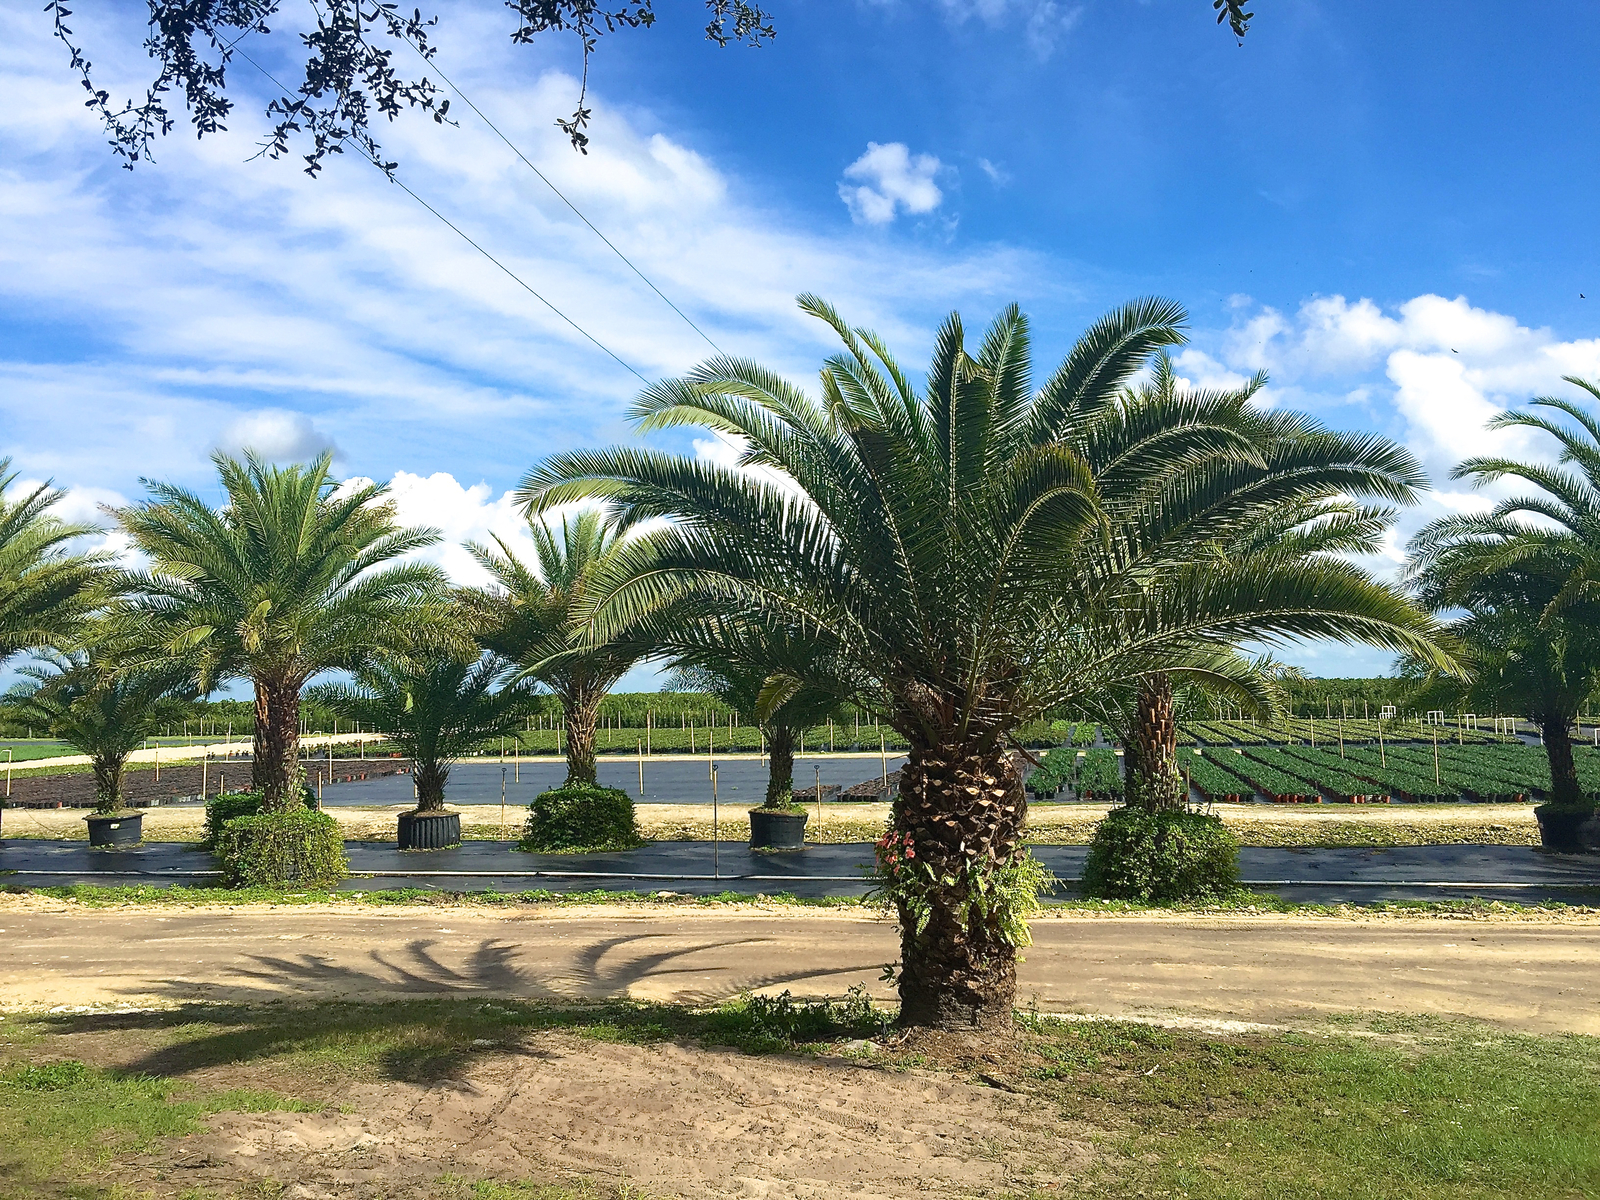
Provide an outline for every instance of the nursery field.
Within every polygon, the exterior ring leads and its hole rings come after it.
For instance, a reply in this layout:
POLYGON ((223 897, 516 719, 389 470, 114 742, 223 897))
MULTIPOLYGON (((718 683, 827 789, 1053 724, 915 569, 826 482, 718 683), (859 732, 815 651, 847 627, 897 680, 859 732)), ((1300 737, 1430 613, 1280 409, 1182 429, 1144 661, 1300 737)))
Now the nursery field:
MULTIPOLYGON (((1250 801, 1258 795, 1280 803, 1375 803, 1445 801, 1524 803, 1540 798, 1550 787, 1548 763, 1542 748, 1521 744, 1480 743, 1461 745, 1402 743, 1374 745, 1347 742, 1341 749, 1306 744, 1185 747, 1179 753, 1179 766, 1201 797, 1216 802, 1250 801)), ((1058 798, 1066 788, 1079 799, 1106 800, 1121 794, 1121 768, 1115 750, 1058 748, 1046 754, 1027 782, 1036 797, 1058 798)), ((1600 752, 1589 746, 1575 749, 1580 782, 1588 794, 1600 800, 1600 752)))

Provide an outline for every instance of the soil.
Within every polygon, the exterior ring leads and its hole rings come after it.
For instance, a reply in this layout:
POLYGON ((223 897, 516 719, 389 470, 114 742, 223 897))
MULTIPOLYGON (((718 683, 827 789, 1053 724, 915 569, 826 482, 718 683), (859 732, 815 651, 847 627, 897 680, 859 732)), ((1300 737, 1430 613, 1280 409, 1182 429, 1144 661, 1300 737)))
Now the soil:
MULTIPOLYGON (((647 1046, 602 1043, 569 1034, 509 1032, 502 1044, 473 1055, 454 1078, 422 1082, 321 1080, 249 1063, 185 1072, 184 1081, 211 1093, 237 1087, 272 1090, 329 1106, 318 1112, 219 1113, 206 1119, 208 1129, 119 1168, 117 1181, 133 1193, 169 1195, 176 1181, 188 1195, 277 1194, 296 1200, 415 1200, 436 1196, 440 1176, 554 1182, 574 1177, 613 1182, 649 1197, 898 1200, 929 1195, 991 1196, 1046 1186, 1079 1174, 1096 1159, 1092 1126, 1060 1116, 1054 1105, 943 1072, 911 1070, 890 1075, 870 1058, 763 1056, 672 1042, 647 1046)), ((150 1037, 131 1031, 58 1037, 51 1048, 96 1066, 129 1071, 149 1061, 150 1037)))
MULTIPOLYGON (((162 767, 158 773, 153 769, 128 769, 123 773, 123 799, 135 806, 158 806, 176 799, 200 796, 203 780, 208 794, 213 794, 231 779, 233 790, 250 785, 251 761, 247 759, 212 759, 209 766, 188 763, 162 767)), ((11 794, 4 804, 11 809, 92 807, 95 802, 93 776, 85 768, 82 772, 27 776, 15 775, 11 782, 11 794)), ((396 758, 376 759, 334 759, 332 765, 334 778, 387 775, 410 770, 409 760, 396 758)), ((328 770, 327 759, 307 760, 307 774, 328 770)))
MULTIPOLYGON (((165 1006, 202 1001, 247 1003, 469 996, 561 1001, 620 997, 706 1006, 752 991, 838 996, 859 983, 884 1001, 894 998, 879 969, 898 955, 895 926, 870 914, 780 909, 487 909, 462 906, 375 910, 356 906, 93 910, 25 895, 0 897, 0 933, 8 952, 0 964, 0 1004, 10 1007, 165 1006)), ((1600 1033, 1600 914, 1557 921, 1503 921, 1166 915, 1112 918, 1063 916, 1038 921, 1019 971, 1019 1002, 1046 1012, 1306 1025, 1343 1015, 1396 1011, 1472 1018, 1536 1032, 1600 1033)))

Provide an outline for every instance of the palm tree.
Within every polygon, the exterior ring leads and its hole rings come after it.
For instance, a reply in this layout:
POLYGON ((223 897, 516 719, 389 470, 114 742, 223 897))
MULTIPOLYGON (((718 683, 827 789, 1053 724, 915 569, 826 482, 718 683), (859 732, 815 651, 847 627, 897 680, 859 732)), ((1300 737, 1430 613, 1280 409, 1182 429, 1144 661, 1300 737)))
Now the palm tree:
POLYGON ((1181 403, 1130 407, 1118 402, 1128 380, 1158 349, 1181 341, 1182 309, 1164 300, 1138 301, 1101 319, 1035 392, 1027 321, 1014 306, 1001 313, 972 355, 955 314, 942 327, 924 388, 919 392, 873 333, 853 330, 824 302, 802 296, 801 307, 833 327, 845 349, 823 365, 820 403, 761 365, 723 357, 646 390, 633 410, 643 429, 706 426, 743 447, 735 466, 638 448, 562 453, 527 474, 517 495, 532 513, 586 498, 604 498, 627 523, 669 518, 626 542, 595 584, 585 610, 596 638, 668 603, 696 602, 750 621, 805 631, 795 644, 827 648, 772 664, 772 671, 874 709, 910 743, 893 817, 896 846, 914 846, 917 866, 891 892, 901 918, 901 1020, 914 1024, 989 1025, 1011 1020, 1016 960, 1038 876, 1021 843, 1026 797, 1008 751, 1016 725, 1167 662, 1174 651, 1250 637, 1349 635, 1402 649, 1426 647, 1425 623, 1399 595, 1378 595, 1367 577, 1334 561, 1285 564, 1265 573, 1237 569, 1222 558, 1172 563, 1161 544, 1194 517, 1197 500, 1171 482, 1171 463, 1210 456, 1213 470, 1184 486, 1226 486, 1228 466, 1260 459, 1234 424, 1216 425, 1181 403))
POLYGON ((252 453, 240 461, 219 452, 212 456, 228 503, 215 510, 195 493, 175 485, 144 481, 152 499, 117 511, 118 521, 153 564, 135 577, 129 613, 143 621, 148 644, 195 662, 199 688, 207 692, 229 678, 249 678, 254 688, 253 786, 264 793, 264 811, 282 811, 300 805, 304 771, 299 758, 300 693, 307 681, 322 671, 354 667, 371 653, 405 645, 407 631, 432 619, 445 581, 434 565, 393 561, 438 540, 434 530, 398 527, 383 485, 342 486, 329 473, 331 454, 307 465, 271 466, 252 453))
MULTIPOLYGON (((1394 503, 1413 503, 1427 479, 1414 455, 1384 438, 1325 430, 1300 413, 1260 410, 1249 403, 1267 381, 1259 374, 1241 388, 1220 392, 1192 392, 1182 387, 1166 355, 1161 354, 1147 383, 1122 397, 1126 414, 1189 412, 1192 420, 1234 430, 1254 448, 1254 455, 1237 455, 1235 443, 1219 441, 1212 454, 1197 454, 1171 463, 1164 493, 1186 495, 1185 520, 1167 529, 1144 566, 1145 571, 1207 559, 1227 561, 1239 569, 1271 573, 1277 566, 1375 552, 1395 517, 1394 503), (1375 497, 1385 504, 1362 503, 1358 497, 1375 497)), ((1175 685, 1186 682, 1224 693, 1257 712, 1275 712, 1281 696, 1270 659, 1252 660, 1232 648, 1204 638, 1138 678, 1136 692, 1111 719, 1124 730, 1130 801, 1153 811, 1182 809, 1188 795, 1176 763, 1175 685)), ((1367 578, 1365 588, 1358 573, 1340 611, 1347 618, 1368 614, 1382 621, 1394 613, 1395 592, 1367 578)), ((1139 492, 1106 501, 1108 510, 1137 526, 1149 497, 1139 492)), ((1105 478, 1105 464, 1096 462, 1096 478, 1105 478)), ((1115 688, 1105 698, 1114 705, 1120 697, 1115 688)), ((1344 635, 1360 635, 1354 625, 1344 635)))
POLYGON ((90 649, 48 653, 41 664, 22 667, 21 673, 28 678, 11 690, 6 699, 21 714, 46 726, 53 734, 91 759, 96 795, 95 814, 109 814, 121 809, 121 785, 126 759, 176 713, 179 701, 194 698, 189 667, 179 660, 128 667, 103 644, 90 649))
POLYGON ((111 581, 110 560, 106 554, 72 554, 67 547, 74 539, 99 532, 94 526, 64 522, 49 512, 66 494, 45 482, 15 500, 6 495, 18 476, 9 457, 0 459, 0 663, 22 649, 62 644, 86 616, 106 599, 111 581))
POLYGON ((785 695, 781 702, 763 704, 771 677, 764 662, 743 662, 726 650, 717 653, 718 665, 681 665, 675 672, 669 690, 703 692, 714 696, 737 712, 753 714, 768 750, 769 776, 763 806, 769 809, 789 809, 794 803, 794 762, 797 743, 802 732, 827 720, 838 708, 838 699, 827 692, 804 688, 785 695))
POLYGON ((486 648, 521 665, 526 676, 539 679, 556 695, 562 706, 566 736, 567 785, 596 783, 595 742, 600 703, 613 685, 654 647, 634 628, 620 627, 604 640, 589 640, 579 614, 589 600, 594 580, 611 566, 625 542, 602 510, 589 508, 562 518, 557 527, 543 521, 530 521, 535 562, 523 563, 502 538, 494 536, 498 551, 472 542, 467 547, 493 579, 489 587, 465 591, 463 600, 486 648))
POLYGON ((487 741, 513 733, 519 726, 533 699, 531 682, 507 682, 510 664, 494 656, 468 657, 443 649, 407 655, 384 655, 352 670, 353 684, 337 684, 312 689, 311 698, 339 714, 384 734, 413 760, 418 813, 442 811, 451 766, 464 754, 487 741))
MULTIPOLYGON (((1467 610, 1466 616, 1450 624, 1474 669, 1467 695, 1486 706, 1521 707, 1541 729, 1551 772, 1550 808, 1592 811, 1578 782, 1570 729, 1583 703, 1600 683, 1600 421, 1571 401, 1540 396, 1530 406, 1566 415, 1578 428, 1543 413, 1513 410, 1497 414, 1488 427, 1530 429, 1552 436, 1560 448, 1555 466, 1491 456, 1468 458, 1453 470, 1452 479, 1470 479, 1476 488, 1511 478, 1533 486, 1536 492, 1503 498, 1486 513, 1450 515, 1431 522, 1412 538, 1409 573, 1424 603, 1437 610, 1467 610)), ((1600 401, 1600 386, 1574 376, 1565 379, 1600 401)))

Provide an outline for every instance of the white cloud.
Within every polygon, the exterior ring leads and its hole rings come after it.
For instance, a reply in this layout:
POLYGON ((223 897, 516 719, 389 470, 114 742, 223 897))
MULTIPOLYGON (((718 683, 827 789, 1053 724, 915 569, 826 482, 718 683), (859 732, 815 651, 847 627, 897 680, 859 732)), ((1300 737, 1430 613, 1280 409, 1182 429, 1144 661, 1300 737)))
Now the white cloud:
POLYGON ((869 142, 867 150, 844 171, 845 181, 838 184, 838 191, 857 223, 879 225, 891 222, 900 210, 914 214, 930 213, 942 203, 943 193, 933 181, 942 166, 937 158, 928 154, 911 155, 906 145, 898 142, 883 144, 869 142))
POLYGON ((1042 60, 1052 53, 1058 41, 1078 23, 1084 12, 1084 4, 1066 4, 1056 0, 940 0, 940 6, 948 19, 959 26, 974 18, 993 28, 1004 27, 1020 19, 1029 48, 1042 60))
POLYGON ((232 421, 223 432, 218 442, 218 448, 230 454, 237 455, 250 451, 271 462, 299 462, 313 459, 325 452, 332 451, 338 456, 338 447, 303 414, 279 409, 265 409, 244 414, 232 421))
POLYGON ((1011 177, 1009 173, 986 158, 980 157, 977 161, 980 168, 995 186, 1000 187, 1010 182, 1011 177))
MULTIPOLYGON (((177 135, 158 144, 158 162, 119 171, 42 21, 28 11, 0 8, 0 71, 23 100, 0 114, 0 332, 13 320, 27 332, 0 340, 0 449, 31 474, 132 492, 138 475, 204 484, 211 447, 269 440, 283 453, 337 444, 352 471, 386 478, 397 468, 508 482, 550 452, 622 436, 622 412, 640 382, 375 171, 346 155, 313 182, 291 162, 247 161, 260 127, 258 81, 242 63, 229 76, 242 90, 230 133, 198 142, 177 135)), ((821 293, 915 359, 947 307, 1009 300, 1034 258, 1001 245, 956 252, 892 245, 850 230, 820 233, 802 215, 769 207, 764 196, 643 113, 621 113, 597 96, 591 154, 575 155, 546 117, 568 109, 577 82, 557 71, 538 72, 541 52, 475 33, 484 14, 454 13, 440 63, 547 176, 726 351, 757 359, 797 377, 810 372, 829 334, 793 308, 796 292, 821 293)), ((681 372, 713 351, 486 129, 467 112, 459 129, 404 119, 381 131, 408 184, 647 379, 681 372)), ((112 6, 75 17, 113 95, 134 91, 147 68, 136 19, 112 6)), ((904 180, 887 182, 896 209, 922 212, 940 193, 908 155, 904 180)))

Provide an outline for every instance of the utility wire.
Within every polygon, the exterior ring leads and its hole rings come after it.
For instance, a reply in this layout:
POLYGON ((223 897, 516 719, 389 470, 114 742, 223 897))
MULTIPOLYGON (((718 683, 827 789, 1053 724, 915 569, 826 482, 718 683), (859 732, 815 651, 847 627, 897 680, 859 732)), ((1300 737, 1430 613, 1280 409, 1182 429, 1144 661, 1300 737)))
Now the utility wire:
MULTIPOLYGON (((389 179, 420 205, 428 211, 573 329, 647 386, 650 381, 536 290, 442 213, 394 175, 388 175, 389 179)), ((291 101, 293 96, 276 77, 235 45, 234 51, 273 83, 291 101)), ((365 148, 358 146, 363 157, 381 170, 382 166, 365 148)))
POLYGON ((724 353, 714 340, 707 334, 655 284, 601 231, 577 207, 494 123, 433 61, 426 56, 407 37, 406 42, 422 60, 495 134, 553 193, 653 291, 704 340, 719 353, 724 353))

